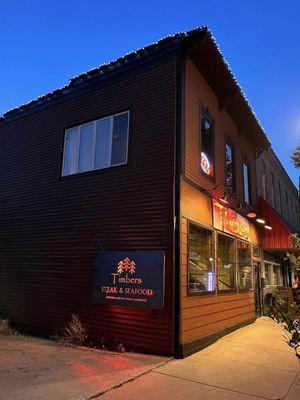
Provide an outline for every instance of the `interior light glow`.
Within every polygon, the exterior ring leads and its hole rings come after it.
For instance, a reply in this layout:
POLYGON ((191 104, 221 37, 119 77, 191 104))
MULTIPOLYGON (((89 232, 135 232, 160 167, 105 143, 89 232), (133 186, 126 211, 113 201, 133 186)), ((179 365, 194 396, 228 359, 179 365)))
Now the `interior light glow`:
POLYGON ((257 219, 256 217, 256 222, 258 222, 260 224, 265 224, 266 223, 265 219, 264 219, 260 217, 258 217, 257 219))

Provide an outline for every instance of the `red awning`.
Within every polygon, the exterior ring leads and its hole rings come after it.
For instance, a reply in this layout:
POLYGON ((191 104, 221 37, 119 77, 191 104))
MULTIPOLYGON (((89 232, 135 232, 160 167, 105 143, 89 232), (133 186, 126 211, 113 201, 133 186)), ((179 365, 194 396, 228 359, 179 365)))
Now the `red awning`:
POLYGON ((290 236, 293 232, 291 230, 287 225, 277 213, 262 197, 259 201, 259 209, 261 214, 264 219, 265 217, 272 226, 272 230, 263 229, 263 249, 290 250, 294 247, 290 236))

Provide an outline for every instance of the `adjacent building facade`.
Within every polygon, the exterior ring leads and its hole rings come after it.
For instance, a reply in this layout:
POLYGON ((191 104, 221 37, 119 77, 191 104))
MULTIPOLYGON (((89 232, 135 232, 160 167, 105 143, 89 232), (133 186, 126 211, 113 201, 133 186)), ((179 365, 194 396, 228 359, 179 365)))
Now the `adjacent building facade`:
MULTIPOLYGON (((33 332, 49 334, 62 327, 74 312, 88 325, 91 341, 106 338, 123 343, 125 349, 165 355, 186 356, 210 343, 227 332, 255 320, 261 304, 256 298, 259 277, 256 273, 262 267, 265 227, 256 221, 257 211, 260 206, 261 189, 257 182, 258 157, 270 148, 270 143, 207 28, 203 27, 163 39, 159 42, 75 78, 65 87, 5 114, 0 121, 1 157, 0 180, 1 184, 0 299, 0 313, 12 319, 15 324, 33 332)), ((263 206, 258 213, 264 218, 263 206)))
POLYGON ((264 214, 273 228, 271 231, 265 231, 262 237, 263 255, 263 263, 260 268, 260 275, 262 279, 261 300, 264 305, 268 304, 274 289, 279 286, 294 286, 294 275, 285 259, 287 252, 293 252, 290 234, 299 232, 299 197, 298 192, 273 150, 270 148, 260 154, 256 162, 257 184, 257 188, 259 199, 258 207, 262 210, 264 214))

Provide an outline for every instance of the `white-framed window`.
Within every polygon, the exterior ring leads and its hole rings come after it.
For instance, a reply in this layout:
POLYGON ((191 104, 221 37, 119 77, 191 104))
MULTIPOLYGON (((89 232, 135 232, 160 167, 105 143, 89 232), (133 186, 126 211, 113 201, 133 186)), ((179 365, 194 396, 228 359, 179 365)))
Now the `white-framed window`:
POLYGON ((76 126, 65 130, 64 147, 62 171, 62 176, 65 176, 95 170, 111 167, 127 163, 128 152, 129 116, 129 111, 117 114, 76 126))

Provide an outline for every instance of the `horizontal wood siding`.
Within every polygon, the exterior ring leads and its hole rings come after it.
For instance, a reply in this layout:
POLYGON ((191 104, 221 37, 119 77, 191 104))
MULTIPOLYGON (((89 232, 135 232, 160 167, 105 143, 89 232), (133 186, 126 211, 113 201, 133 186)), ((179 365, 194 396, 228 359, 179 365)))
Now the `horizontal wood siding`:
POLYGON ((1 220, 0 241, 0 313, 31 330, 52 333, 63 326, 70 318, 70 313, 77 313, 88 327, 92 338, 112 338, 123 343, 126 349, 163 354, 173 354, 173 268, 172 264, 173 230, 174 134, 175 130, 176 76, 175 59, 169 58, 160 64, 138 71, 135 75, 67 101, 0 126, 0 205, 1 220), (158 311, 92 304, 92 271, 94 258, 97 252, 102 249, 131 250, 163 249, 166 254, 166 294, 164 310, 158 311), (66 127, 128 109, 131 114, 128 164, 99 171, 60 178, 64 131, 66 127))
MULTIPOLYGON (((237 126, 225 109, 221 109, 217 98, 213 91, 200 73, 197 67, 190 59, 186 64, 185 87, 185 158, 184 171, 185 177, 194 183, 204 188, 211 189, 217 184, 224 182, 225 176, 225 143, 229 138, 235 150, 236 191, 243 195, 242 163, 246 158, 251 168, 251 177, 252 199, 254 203, 256 201, 255 166, 255 147, 237 126), (200 167, 200 155, 201 151, 200 134, 200 108, 201 106, 207 109, 214 122, 215 140, 214 150, 215 158, 214 162, 215 178, 215 182, 213 182, 202 173, 200 167)), ((213 192, 217 196, 222 195, 224 191, 222 187, 213 192)))

